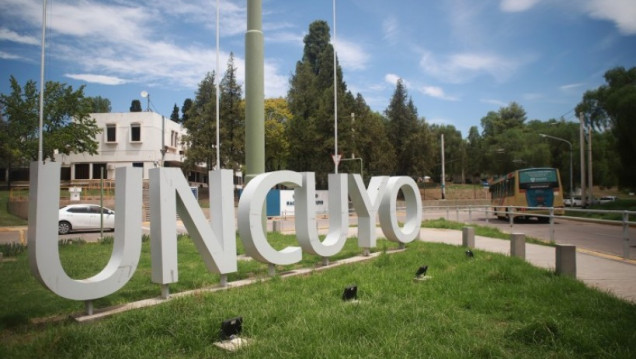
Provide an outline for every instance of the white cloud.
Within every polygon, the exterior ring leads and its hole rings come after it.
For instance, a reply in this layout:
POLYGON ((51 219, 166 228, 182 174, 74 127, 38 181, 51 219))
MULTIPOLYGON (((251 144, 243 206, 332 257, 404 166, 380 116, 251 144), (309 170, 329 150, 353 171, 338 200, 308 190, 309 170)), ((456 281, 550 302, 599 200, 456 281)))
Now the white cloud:
POLYGON ((266 60, 265 67, 264 79, 265 83, 265 97, 269 98, 280 97, 286 97, 289 86, 289 78, 286 76, 280 75, 278 65, 267 61, 266 60))
POLYGON ((41 41, 40 39, 31 36, 27 36, 21 35, 11 30, 4 28, 0 28, 0 41, 9 41, 23 44, 32 45, 40 45, 41 41))
POLYGON ((383 32, 383 38, 391 42, 395 42, 397 40, 398 36, 399 24, 397 18, 393 16, 390 16, 383 20, 382 26, 383 32))
POLYGON ((417 89, 424 94, 431 97, 449 101, 456 101, 459 99, 458 98, 446 94, 442 88, 435 86, 421 86, 417 89))
POLYGON ((488 104, 490 104, 502 107, 508 106, 508 103, 505 102, 500 100, 494 99, 480 99, 480 102, 488 104))
POLYGON ((633 0, 614 0, 610 1, 604 0, 589 0, 585 6, 588 15, 594 18, 612 21, 614 22, 621 33, 627 35, 631 35, 636 34, 636 2, 633 0))
POLYGON ((506 12, 522 12, 530 9, 542 0, 501 0, 500 7, 501 11, 506 12))
POLYGON ((397 84, 398 80, 402 80, 403 85, 407 88, 407 89, 411 87, 411 84, 406 79, 402 78, 398 75, 391 73, 385 75, 384 80, 388 83, 395 87, 397 84))
POLYGON ((294 44, 302 48, 304 45, 303 41, 304 35, 300 33, 286 32, 265 32, 265 43, 287 43, 294 44))
POLYGON ((582 83, 572 83, 574 84, 569 84, 563 85, 559 87, 560 90, 565 92, 578 89, 584 86, 584 84, 582 83))
POLYGON ((336 41, 337 56, 340 64, 343 68, 350 70, 361 70, 365 69, 370 58, 369 54, 357 43, 338 37, 336 41))
POLYGON ((429 51, 422 56, 420 63, 421 68, 429 75, 449 83, 465 83, 480 75, 486 74, 492 76, 497 82, 505 82, 517 69, 524 61, 517 61, 505 58, 495 54, 479 53, 463 53, 453 54, 440 59, 436 58, 429 51))
POLYGON ((1 59, 12 60, 20 60, 24 58, 18 55, 12 54, 2 51, 0 51, 0 57, 1 59))
POLYGON ((111 76, 100 75, 92 74, 65 74, 65 77, 71 78, 77 80, 84 81, 90 83, 94 83, 106 85, 119 85, 124 84, 130 82, 128 81, 117 77, 111 76))

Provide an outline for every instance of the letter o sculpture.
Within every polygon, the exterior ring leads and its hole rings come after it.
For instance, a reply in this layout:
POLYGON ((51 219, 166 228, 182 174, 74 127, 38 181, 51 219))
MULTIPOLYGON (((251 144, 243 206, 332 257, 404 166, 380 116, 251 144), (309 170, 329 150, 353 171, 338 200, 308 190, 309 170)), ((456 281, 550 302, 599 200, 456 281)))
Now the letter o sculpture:
POLYGON ((380 224, 382 229, 388 240, 401 243, 408 243, 418 238, 421 226, 422 210, 422 204, 419 189, 413 179, 405 176, 399 177, 391 177, 387 184, 387 188, 383 196, 379 211, 380 224), (401 229, 399 225, 397 215, 397 195, 401 189, 404 196, 406 209, 406 216, 404 224, 401 229))

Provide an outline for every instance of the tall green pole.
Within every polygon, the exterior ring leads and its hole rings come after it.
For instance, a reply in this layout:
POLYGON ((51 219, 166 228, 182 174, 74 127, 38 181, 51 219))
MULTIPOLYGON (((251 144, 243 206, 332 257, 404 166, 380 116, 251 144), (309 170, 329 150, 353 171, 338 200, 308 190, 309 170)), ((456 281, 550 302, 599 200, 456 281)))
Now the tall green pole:
POLYGON ((245 65, 246 127, 245 141, 246 161, 246 183, 257 175, 265 172, 264 113, 264 38, 262 30, 262 0, 247 0, 247 27, 245 49, 245 65))

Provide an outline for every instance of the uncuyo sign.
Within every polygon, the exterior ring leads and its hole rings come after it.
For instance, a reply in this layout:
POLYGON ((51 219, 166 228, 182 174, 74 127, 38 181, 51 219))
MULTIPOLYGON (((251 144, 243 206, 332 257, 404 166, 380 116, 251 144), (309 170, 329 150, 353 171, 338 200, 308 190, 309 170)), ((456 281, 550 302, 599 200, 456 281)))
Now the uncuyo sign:
MULTIPOLYGON (((150 171, 150 224, 152 281, 165 287, 178 281, 176 215, 179 215, 209 271, 223 275, 237 271, 236 234, 235 222, 247 254, 256 260, 274 265, 285 265, 300 262, 303 251, 327 258, 339 253, 345 244, 348 230, 348 197, 358 215, 358 246, 368 249, 376 246, 376 217, 379 217, 382 230, 388 240, 408 244, 418 237, 422 213, 421 200, 416 183, 409 177, 372 177, 367 188, 358 174, 330 174, 328 180, 328 204, 329 228, 326 236, 321 242, 316 225, 315 192, 315 176, 313 172, 278 171, 261 174, 253 178, 244 189, 235 215, 232 170, 210 170, 210 221, 205 217, 180 169, 174 168, 155 168, 150 171), (298 244, 277 251, 268 243, 263 225, 263 210, 267 192, 279 183, 294 189, 295 205, 295 228, 298 244), (401 190, 404 197, 406 206, 406 220, 400 228, 397 217, 397 197, 401 190)), ((116 218, 113 251, 108 263, 98 274, 85 279, 72 279, 64 271, 59 255, 57 230, 60 189, 60 164, 53 162, 46 163, 34 162, 31 166, 28 239, 30 265, 33 275, 46 287, 59 296, 73 300, 88 301, 107 296, 121 289, 130 279, 136 270, 141 253, 142 170, 138 168, 124 167, 116 169, 116 189, 115 200, 116 218)))

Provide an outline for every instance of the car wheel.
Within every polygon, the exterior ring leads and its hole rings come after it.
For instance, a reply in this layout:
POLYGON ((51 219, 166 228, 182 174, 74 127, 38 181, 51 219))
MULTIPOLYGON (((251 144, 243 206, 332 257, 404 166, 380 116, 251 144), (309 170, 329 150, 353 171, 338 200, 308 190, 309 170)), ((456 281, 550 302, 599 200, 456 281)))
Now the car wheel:
POLYGON ((58 225, 58 233, 61 235, 67 234, 71 231, 71 227, 72 228, 70 223, 66 221, 60 221, 58 225))

